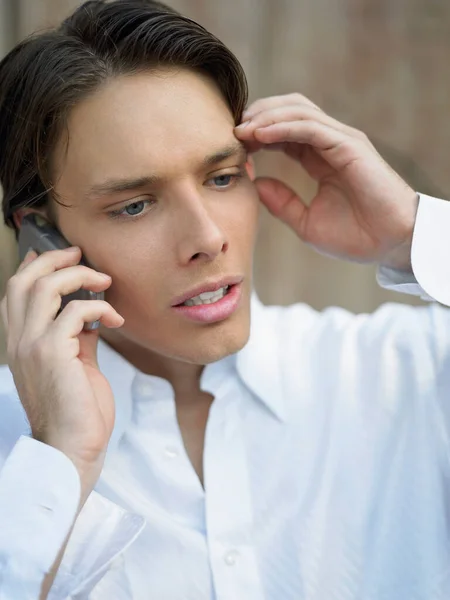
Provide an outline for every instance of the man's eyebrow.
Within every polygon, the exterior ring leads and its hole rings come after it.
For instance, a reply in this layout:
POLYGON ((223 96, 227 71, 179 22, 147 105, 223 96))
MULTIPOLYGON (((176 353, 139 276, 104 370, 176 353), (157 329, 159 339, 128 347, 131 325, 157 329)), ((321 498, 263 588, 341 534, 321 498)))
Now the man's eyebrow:
POLYGON ((247 152, 243 144, 239 142, 237 142, 226 147, 206 157, 203 162, 203 166, 213 166, 231 157, 236 156, 240 159, 245 160, 247 156, 247 152))
MULTIPOLYGON (((153 175, 129 179, 109 179, 99 184, 92 186, 87 192, 87 197, 99 197, 106 196, 128 191, 137 191, 163 183, 164 178, 153 175)), ((241 161, 247 160, 247 152, 243 144, 239 143, 231 144, 216 152, 205 157, 202 162, 203 167, 214 166, 229 158, 236 156, 241 161)))
POLYGON ((98 197, 105 196, 126 191, 138 191, 161 182, 161 178, 154 176, 146 176, 132 179, 110 179, 93 186, 88 190, 87 195, 89 197, 98 197))

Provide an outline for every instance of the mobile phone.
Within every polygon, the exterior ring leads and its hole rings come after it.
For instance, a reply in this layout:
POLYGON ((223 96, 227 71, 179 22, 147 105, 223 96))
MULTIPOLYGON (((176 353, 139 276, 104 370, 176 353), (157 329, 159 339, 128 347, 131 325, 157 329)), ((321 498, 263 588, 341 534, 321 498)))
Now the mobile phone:
MULTIPOLYGON (((56 228, 43 218, 38 215, 33 213, 25 216, 22 221, 18 237, 20 261, 22 261, 29 250, 32 249, 39 255, 46 251, 69 248, 71 245, 56 228)), ((62 298, 61 306, 58 315, 70 301, 75 299, 86 300, 98 299, 103 300, 105 296, 103 292, 96 293, 88 290, 81 289, 62 298)), ((95 321, 91 323, 85 323, 84 330, 96 330, 99 326, 99 321, 95 321)), ((82 257, 79 264, 91 267, 86 260, 82 257)))

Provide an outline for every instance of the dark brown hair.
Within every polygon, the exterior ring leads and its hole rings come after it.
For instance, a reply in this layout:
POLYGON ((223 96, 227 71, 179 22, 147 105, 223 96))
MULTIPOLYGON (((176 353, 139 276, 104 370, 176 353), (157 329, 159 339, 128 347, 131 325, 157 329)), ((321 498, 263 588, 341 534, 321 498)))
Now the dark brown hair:
POLYGON ((96 90, 109 77, 172 66, 192 69, 207 74, 215 81, 228 104, 237 124, 247 101, 247 85, 245 75, 239 61, 224 44, 198 24, 161 3, 151 0, 95 0, 84 3, 56 29, 35 35, 21 42, 0 62, 0 182, 3 188, 3 211, 5 223, 14 228, 12 216, 17 209, 26 206, 43 207, 47 202, 47 195, 51 188, 50 163, 52 151, 65 128, 70 109, 96 90))

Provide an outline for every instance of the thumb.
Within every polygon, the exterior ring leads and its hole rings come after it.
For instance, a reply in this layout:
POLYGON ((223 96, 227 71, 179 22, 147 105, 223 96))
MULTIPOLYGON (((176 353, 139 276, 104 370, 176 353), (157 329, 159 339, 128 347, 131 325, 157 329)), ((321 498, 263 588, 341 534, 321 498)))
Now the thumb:
POLYGON ((269 211, 273 215, 290 227, 301 237, 301 232, 304 227, 308 209, 304 202, 297 193, 281 181, 277 179, 266 177, 259 177, 254 182, 261 201, 269 211))

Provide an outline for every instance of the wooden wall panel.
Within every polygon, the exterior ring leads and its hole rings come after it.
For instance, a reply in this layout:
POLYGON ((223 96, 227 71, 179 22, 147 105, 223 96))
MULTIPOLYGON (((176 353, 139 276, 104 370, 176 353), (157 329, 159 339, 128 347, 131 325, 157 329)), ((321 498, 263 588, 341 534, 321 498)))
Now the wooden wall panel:
MULTIPOLYGON (((450 138, 450 80, 447 73, 450 48, 450 4, 445 0, 318 0, 308 2, 293 0, 172 0, 173 7, 203 24, 227 43, 242 61, 248 76, 252 100, 265 95, 299 91, 309 96, 334 116, 367 132, 384 156, 416 189, 450 198, 449 142, 450 138)), ((370 311, 383 302, 391 300, 418 303, 415 299, 389 293, 379 289, 374 281, 374 267, 348 264, 320 256, 296 239, 294 235, 267 214, 263 214, 256 254, 255 285, 264 301, 278 303, 305 301, 319 308, 335 303, 355 311, 370 311)), ((58 21, 79 3, 75 0, 16 0, 19 38, 31 31, 58 21)), ((307 198, 311 198, 315 187, 297 165, 280 155, 262 152, 257 158, 258 173, 282 177, 307 198)), ((15 263, 15 252, 11 237, 0 232, 1 265, 3 282, 15 263)))

